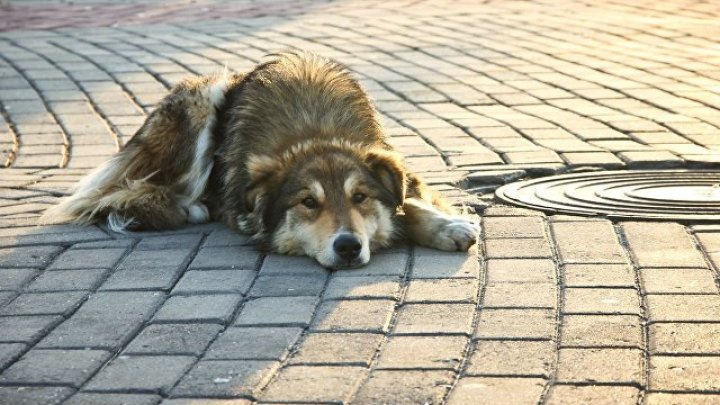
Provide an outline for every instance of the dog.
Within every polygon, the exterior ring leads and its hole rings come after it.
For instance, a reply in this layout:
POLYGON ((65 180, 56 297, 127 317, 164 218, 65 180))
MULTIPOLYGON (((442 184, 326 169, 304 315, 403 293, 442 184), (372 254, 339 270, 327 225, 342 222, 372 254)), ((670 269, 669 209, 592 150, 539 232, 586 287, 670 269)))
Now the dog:
POLYGON ((353 268, 369 263, 371 253, 402 238, 416 244, 448 251, 467 251, 476 241, 479 226, 459 214, 406 168, 402 157, 387 143, 376 110, 360 84, 343 65, 308 52, 287 52, 274 55, 251 71, 188 79, 175 86, 121 151, 78 183, 72 194, 45 214, 54 221, 87 224, 105 221, 109 229, 117 232, 170 229, 220 219, 236 230, 250 235, 263 249, 281 254, 308 255, 329 269, 353 268))

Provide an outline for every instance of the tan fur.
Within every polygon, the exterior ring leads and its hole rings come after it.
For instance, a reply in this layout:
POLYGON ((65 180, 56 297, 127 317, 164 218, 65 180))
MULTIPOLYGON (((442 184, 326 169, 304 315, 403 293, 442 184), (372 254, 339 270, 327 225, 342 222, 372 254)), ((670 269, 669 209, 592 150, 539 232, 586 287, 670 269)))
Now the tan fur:
POLYGON ((176 86, 154 111, 123 151, 80 183, 72 195, 47 215, 82 224, 107 219, 111 229, 165 229, 220 218, 233 228, 252 235, 263 246, 279 253, 311 255, 325 266, 336 268, 366 264, 372 251, 386 246, 401 236, 423 245, 449 250, 464 250, 474 243, 478 227, 455 215, 449 206, 429 190, 419 178, 408 171, 401 156, 388 146, 375 109, 364 91, 344 66, 313 54, 292 52, 275 55, 270 61, 247 73, 189 79, 176 86))

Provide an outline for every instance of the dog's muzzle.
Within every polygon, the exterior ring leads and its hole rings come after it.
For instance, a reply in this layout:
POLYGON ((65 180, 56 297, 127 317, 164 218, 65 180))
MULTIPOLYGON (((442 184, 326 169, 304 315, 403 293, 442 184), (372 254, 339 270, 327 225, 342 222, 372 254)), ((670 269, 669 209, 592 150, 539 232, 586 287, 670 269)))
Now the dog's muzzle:
POLYGON ((341 258, 349 264, 352 264, 360 255, 362 248, 362 242, 356 235, 349 233, 345 233, 336 237, 335 241, 333 243, 333 249, 337 256, 341 258))

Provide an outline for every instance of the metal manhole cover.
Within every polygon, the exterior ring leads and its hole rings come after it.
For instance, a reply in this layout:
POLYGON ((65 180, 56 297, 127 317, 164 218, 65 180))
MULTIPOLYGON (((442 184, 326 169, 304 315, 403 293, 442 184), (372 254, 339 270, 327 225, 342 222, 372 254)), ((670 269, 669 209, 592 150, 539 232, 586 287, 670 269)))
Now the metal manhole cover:
POLYGON ((635 218, 698 221, 720 221, 720 171, 660 170, 662 171, 624 171, 594 172, 560 175, 507 184, 496 191, 497 196, 508 203, 549 212, 588 215, 597 215, 612 218, 635 218))

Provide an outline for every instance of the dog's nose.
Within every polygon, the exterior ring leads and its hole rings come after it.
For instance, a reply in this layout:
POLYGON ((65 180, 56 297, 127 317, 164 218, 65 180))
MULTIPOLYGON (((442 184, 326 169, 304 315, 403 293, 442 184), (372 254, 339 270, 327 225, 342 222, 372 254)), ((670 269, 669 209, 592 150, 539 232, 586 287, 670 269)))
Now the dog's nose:
POLYGON ((333 248, 336 253, 345 260, 349 261, 353 260, 358 257, 362 248, 362 244, 359 238, 352 234, 346 233, 338 236, 335 240, 333 244, 333 248))

